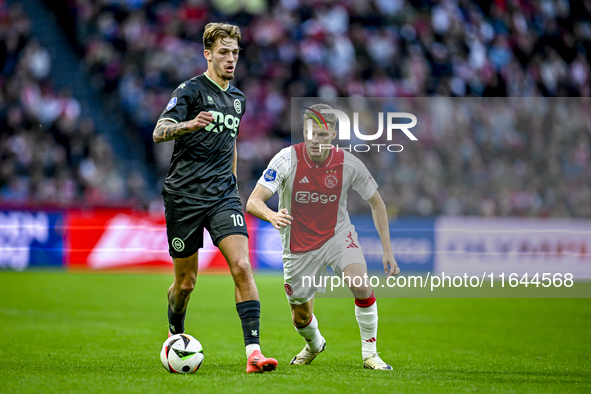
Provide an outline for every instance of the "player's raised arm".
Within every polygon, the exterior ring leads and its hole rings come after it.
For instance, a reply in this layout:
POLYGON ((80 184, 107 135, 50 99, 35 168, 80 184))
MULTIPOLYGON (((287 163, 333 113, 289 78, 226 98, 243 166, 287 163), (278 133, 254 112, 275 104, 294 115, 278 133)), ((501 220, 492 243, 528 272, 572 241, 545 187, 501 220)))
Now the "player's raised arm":
POLYGON ((283 209, 278 212, 271 210, 265 203, 274 193, 266 187, 260 184, 257 184, 248 200, 246 207, 247 212, 263 220, 270 222, 276 229, 280 230, 281 228, 291 224, 292 217, 288 213, 287 209, 283 209))
POLYGON ((213 119, 213 115, 209 112, 201 111, 194 119, 184 122, 176 123, 168 119, 163 119, 158 122, 153 132, 153 139, 155 143, 158 143, 173 140, 183 135, 201 128, 205 127, 210 124, 213 119))
POLYGON ((378 191, 376 190, 373 196, 367 200, 370 205, 373 219, 376 229, 378 232, 383 248, 383 260, 384 270, 388 277, 399 274, 400 270, 395 260, 390 241, 390 236, 388 219, 385 205, 378 191))

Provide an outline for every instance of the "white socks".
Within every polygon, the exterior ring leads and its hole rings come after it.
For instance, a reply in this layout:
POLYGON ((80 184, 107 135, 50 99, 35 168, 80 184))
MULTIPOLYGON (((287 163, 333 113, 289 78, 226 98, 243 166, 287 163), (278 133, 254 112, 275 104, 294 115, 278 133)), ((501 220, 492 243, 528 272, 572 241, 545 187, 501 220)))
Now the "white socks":
POLYGON ((360 329, 362 346, 362 357, 365 359, 370 356, 377 353, 376 347, 377 337, 378 315, 377 306, 377 302, 374 302, 370 307, 361 307, 357 305, 355 307, 355 314, 360 329))
POLYGON ((314 314, 312 318, 308 325, 302 328, 295 327, 295 330, 306 340, 311 351, 316 352, 321 350, 322 342, 322 337, 318 328, 318 322, 314 314))
MULTIPOLYGON (((362 348, 362 357, 364 359, 378 353, 376 348, 377 338, 378 314, 377 304, 373 295, 370 299, 359 302, 361 304, 372 302, 368 307, 355 305, 355 315, 360 329, 362 348)), ((318 321, 315 315, 312 315, 312 319, 308 325, 302 328, 295 327, 296 331, 306 340, 311 351, 316 352, 321 350, 322 342, 322 336, 318 328, 318 321)))
POLYGON ((248 344, 250 345, 246 345, 246 355, 248 359, 252 353, 257 350, 260 351, 260 345, 258 344, 248 344))

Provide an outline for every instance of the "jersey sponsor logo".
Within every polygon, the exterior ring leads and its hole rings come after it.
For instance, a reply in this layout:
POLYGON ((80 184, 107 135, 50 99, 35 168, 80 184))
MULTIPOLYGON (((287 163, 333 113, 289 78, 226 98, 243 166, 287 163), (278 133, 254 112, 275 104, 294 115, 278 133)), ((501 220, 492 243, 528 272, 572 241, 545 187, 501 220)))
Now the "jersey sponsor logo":
POLYGON ((295 200, 296 202, 305 204, 308 203, 315 203, 319 202, 323 204, 327 204, 327 203, 337 201, 337 195, 330 195, 320 194, 316 192, 299 191, 296 193, 295 200))
POLYGON ((309 183, 309 181, 305 175, 304 178, 303 178, 299 181, 300 185, 302 183, 309 183))
POLYGON ((272 169, 268 169, 265 173, 264 175, 264 179, 269 182, 273 181, 276 179, 276 175, 277 175, 276 171, 272 169))
POLYGON ((207 97, 208 101, 209 104, 213 104, 213 100, 211 96, 208 95, 207 97))
POLYGON ((328 174, 325 178, 324 183, 325 181, 325 185, 329 188, 333 188, 338 184, 338 180, 336 176, 331 174, 328 174))
POLYGON ((214 133, 218 133, 223 131, 223 125, 228 129, 232 130, 231 136, 234 137, 238 129, 240 122, 240 118, 234 116, 230 114, 225 115, 220 112, 211 110, 210 112, 213 117, 213 121, 204 128, 208 131, 213 131, 214 133))
POLYGON ((171 98, 166 107, 166 110, 171 110, 177 103, 177 97, 172 97, 174 98, 171 98))
POLYGON ((238 114, 241 114, 242 110, 241 106, 241 102, 237 99, 235 99, 234 102, 234 108, 238 114))
POLYGON ((173 247, 175 251, 180 252, 184 250, 185 246, 184 241, 177 237, 174 237, 172 241, 172 247, 173 247))
POLYGON ((286 294, 289 296, 291 296, 293 293, 293 288, 290 286, 291 285, 286 283, 284 286, 286 294))

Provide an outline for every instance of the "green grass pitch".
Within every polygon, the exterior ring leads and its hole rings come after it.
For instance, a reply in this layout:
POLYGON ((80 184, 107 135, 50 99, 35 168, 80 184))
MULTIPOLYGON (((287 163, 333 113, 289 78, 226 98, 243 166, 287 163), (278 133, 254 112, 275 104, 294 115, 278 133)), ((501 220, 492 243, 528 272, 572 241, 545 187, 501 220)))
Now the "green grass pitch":
POLYGON ((328 348, 310 366, 289 366, 288 362, 305 344, 292 327, 281 276, 260 274, 256 276, 262 303, 261 335, 263 352, 279 360, 280 365, 274 373, 246 375, 244 350, 239 319, 235 310, 233 284, 230 276, 203 275, 199 277, 190 304, 186 322, 187 332, 200 340, 204 347, 205 362, 195 375, 176 375, 166 372, 159 361, 159 352, 167 332, 165 295, 172 279, 171 274, 102 274, 30 271, 22 273, 0 272, 0 393, 77 392, 175 393, 194 392, 229 393, 427 393, 481 392, 540 393, 591 392, 591 299, 378 299, 380 318, 378 336, 378 349, 383 359, 393 365, 394 371, 363 370, 360 353, 360 342, 352 299, 317 299, 315 309, 328 348))

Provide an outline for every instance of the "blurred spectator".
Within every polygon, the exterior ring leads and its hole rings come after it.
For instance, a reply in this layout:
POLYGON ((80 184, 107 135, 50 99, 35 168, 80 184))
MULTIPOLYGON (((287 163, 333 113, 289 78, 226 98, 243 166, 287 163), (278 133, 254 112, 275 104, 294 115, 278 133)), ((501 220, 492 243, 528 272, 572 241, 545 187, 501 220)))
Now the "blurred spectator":
POLYGON ((124 181, 114 168, 111 147, 100 137, 95 134, 93 121, 87 118, 81 118, 81 106, 69 90, 55 91, 50 81, 51 59, 49 53, 30 33, 30 21, 18 2, 10 6, 0 1, 0 60, 0 171, 0 201, 24 204, 29 203, 57 204, 121 202, 133 195, 142 187, 136 178, 126 189, 124 181))

